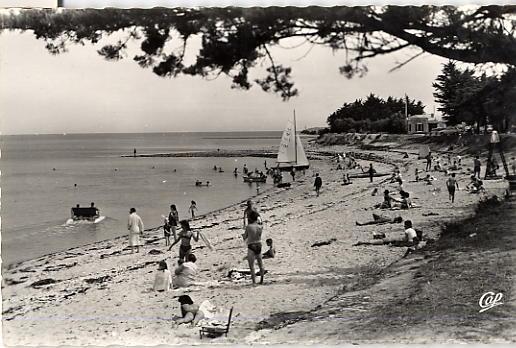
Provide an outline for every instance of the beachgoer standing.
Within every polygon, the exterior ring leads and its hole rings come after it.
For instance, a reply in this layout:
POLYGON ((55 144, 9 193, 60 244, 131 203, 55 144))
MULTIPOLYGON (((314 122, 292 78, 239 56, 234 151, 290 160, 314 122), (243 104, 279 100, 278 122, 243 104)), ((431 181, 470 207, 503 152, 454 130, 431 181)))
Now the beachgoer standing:
POLYGON ((481 166, 481 161, 479 160, 479 156, 476 156, 474 160, 474 176, 477 176, 478 173, 478 178, 480 178, 481 166))
POLYGON ((256 284, 256 277, 254 265, 256 259, 260 270, 260 284, 263 284, 264 271, 261 252, 262 250, 261 237, 263 229, 262 225, 258 224, 258 219, 259 215, 256 211, 252 210, 248 215, 248 224, 243 235, 242 236, 245 242, 247 241, 248 250, 247 257, 251 274, 253 284, 256 284))
POLYGON ((175 240, 177 239, 176 230, 178 225, 179 219, 178 211, 177 210, 176 205, 172 204, 171 206, 170 204, 170 211, 168 217, 168 224, 170 227, 171 232, 173 235, 175 240))
POLYGON ((295 168, 292 168, 290 172, 291 178, 292 176, 292 181, 295 181, 295 168))
POLYGON ((133 157, 136 157, 137 152, 136 148, 134 148, 133 153, 133 157))
POLYGON ((455 188, 459 189, 458 183, 456 179, 455 178, 455 173, 452 173, 451 175, 446 182, 446 184, 449 194, 449 198, 453 204, 454 201, 455 191, 455 188))
POLYGON ((315 189, 317 196, 318 197, 319 197, 320 189, 322 186, 322 180, 318 173, 316 173, 316 176, 314 184, 315 189))
POLYGON ((128 220, 129 240, 129 244, 131 248, 131 253, 135 253, 134 252, 135 247, 137 253, 139 252, 140 240, 140 236, 142 236, 144 228, 142 220, 136 213, 136 209, 131 207, 130 214, 128 220))
POLYGON ((247 175, 248 173, 248 169, 246 165, 247 164, 244 164, 243 171, 244 175, 247 175))
POLYGON ((197 203, 193 200, 192 199, 191 204, 189 208, 189 211, 191 214, 192 219, 196 218, 195 217, 196 211, 198 210, 196 204, 197 203))
POLYGON ((432 159, 431 152, 429 152, 426 157, 426 171, 431 171, 431 167, 432 159))
POLYGON ((179 250, 179 260, 183 261, 190 252, 192 247, 191 246, 191 241, 192 237, 196 242, 199 240, 199 230, 196 235, 193 233, 187 220, 181 220, 180 223, 182 230, 179 232, 178 237, 172 245, 167 249, 170 250, 176 243, 181 242, 179 250))
POLYGON ((374 168, 373 169, 373 165, 374 164, 370 163, 370 166, 368 170, 370 180, 371 184, 373 181, 374 173, 376 172, 374 168))

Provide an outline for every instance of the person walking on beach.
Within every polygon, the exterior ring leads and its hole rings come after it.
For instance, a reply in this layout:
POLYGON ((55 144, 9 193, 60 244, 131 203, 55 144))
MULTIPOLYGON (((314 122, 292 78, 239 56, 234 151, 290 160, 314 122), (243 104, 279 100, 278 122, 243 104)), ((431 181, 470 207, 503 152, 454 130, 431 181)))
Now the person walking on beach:
POLYGON ((479 156, 477 155, 474 160, 474 176, 476 177, 478 173, 478 178, 480 178, 481 167, 481 163, 479 159, 479 156))
POLYGON ((446 184, 449 194, 449 199, 450 199, 452 203, 454 203, 455 189, 455 188, 459 189, 458 183, 456 179, 455 178, 455 173, 452 173, 451 175, 446 182, 446 184))
POLYGON ((189 208, 189 211, 191 214, 192 219, 196 218, 195 217, 196 211, 198 210, 196 204, 197 203, 193 200, 192 199, 191 204, 189 208))
POLYGON ((429 152, 426 157, 426 171, 431 171, 432 158, 431 153, 432 152, 429 152))
POLYGON ((140 236, 143 236, 143 232, 144 228, 142 220, 136 213, 136 209, 131 207, 130 214, 128 220, 129 240, 129 244, 131 248, 131 253, 134 253, 134 249, 136 249, 136 253, 140 252, 139 251, 140 241, 140 236))
POLYGON ((316 175, 314 185, 317 196, 318 197, 319 197, 320 189, 322 186, 322 180, 318 173, 316 173, 316 175))
POLYGON ((368 170, 368 172, 371 184, 373 182, 373 178, 375 173, 376 173, 376 171, 373 167, 373 165, 371 162, 368 170))
POLYGON ((257 262, 260 270, 260 284, 263 284, 264 271, 261 251, 262 251, 261 237, 263 229, 262 225, 258 224, 258 219, 259 215, 256 211, 252 210, 248 215, 248 223, 245 230, 244 234, 242 235, 243 239, 247 242, 248 250, 247 257, 251 274, 253 284, 256 284, 256 277, 254 265, 255 261, 257 262))
POLYGON ((178 225, 179 219, 178 211, 177 210, 176 205, 172 204, 171 206, 170 204, 170 211, 168 217, 168 224, 170 228, 170 231, 173 235, 175 240, 177 239, 176 230, 178 225))
POLYGON ((182 220, 179 222, 181 226, 181 230, 178 235, 178 239, 176 239, 174 243, 167 250, 170 251, 172 247, 180 241, 181 242, 179 250, 179 260, 184 261, 187 255, 190 254, 192 248, 191 245, 191 241, 192 237, 197 243, 199 240, 199 230, 196 235, 193 233, 189 224, 188 220, 182 220))

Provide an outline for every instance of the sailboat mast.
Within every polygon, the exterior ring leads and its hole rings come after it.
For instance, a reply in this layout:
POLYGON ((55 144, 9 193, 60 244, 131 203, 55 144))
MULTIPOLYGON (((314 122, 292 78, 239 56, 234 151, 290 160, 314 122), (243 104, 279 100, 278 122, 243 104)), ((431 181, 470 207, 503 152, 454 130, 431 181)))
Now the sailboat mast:
POLYGON ((295 158, 295 162, 297 165, 297 140, 296 125, 296 121, 295 108, 294 111, 294 140, 295 158))

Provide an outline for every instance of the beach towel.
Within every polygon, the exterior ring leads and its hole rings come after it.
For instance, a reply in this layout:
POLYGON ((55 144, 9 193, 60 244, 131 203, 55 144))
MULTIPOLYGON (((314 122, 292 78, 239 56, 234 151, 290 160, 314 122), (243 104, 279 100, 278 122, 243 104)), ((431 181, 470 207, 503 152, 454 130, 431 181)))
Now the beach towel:
POLYGON ((214 248, 208 238, 201 232, 199 232, 199 236, 205 245, 212 251, 214 250, 214 248))
POLYGON ((222 307, 218 307, 209 302, 209 300, 205 300, 200 304, 199 310, 203 312, 204 318, 200 320, 197 326, 220 326, 227 325, 229 314, 229 309, 224 308, 222 307))

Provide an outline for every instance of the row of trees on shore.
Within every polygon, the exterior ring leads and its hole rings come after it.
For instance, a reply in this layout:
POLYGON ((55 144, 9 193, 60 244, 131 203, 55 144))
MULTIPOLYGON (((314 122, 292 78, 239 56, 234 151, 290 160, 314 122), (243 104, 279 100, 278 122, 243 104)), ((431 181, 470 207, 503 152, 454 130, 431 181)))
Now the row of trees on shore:
MULTIPOLYGON (((452 126, 463 123, 476 126, 477 134, 481 127, 485 127, 489 124, 493 124, 495 128, 501 131, 507 131, 511 126, 513 118, 516 114, 516 68, 510 68, 500 76, 483 74, 477 75, 474 70, 467 68, 461 70, 453 60, 444 65, 441 73, 433 84, 435 101, 440 104, 438 108, 447 124, 452 126)), ((346 103, 327 118, 330 132, 371 132, 406 133, 405 101, 408 115, 420 115, 424 113, 424 106, 422 102, 406 98, 397 98, 389 97, 385 100, 371 94, 364 100, 358 99, 350 103, 346 103)))
POLYGON ((406 132, 406 125, 405 106, 406 104, 408 114, 413 115, 422 114, 424 109, 423 103, 409 98, 410 97, 398 98, 389 97, 385 100, 371 93, 365 100, 358 99, 351 103, 346 103, 328 117, 327 121, 330 127, 330 131, 338 133, 347 132, 375 132, 402 133, 406 132))

